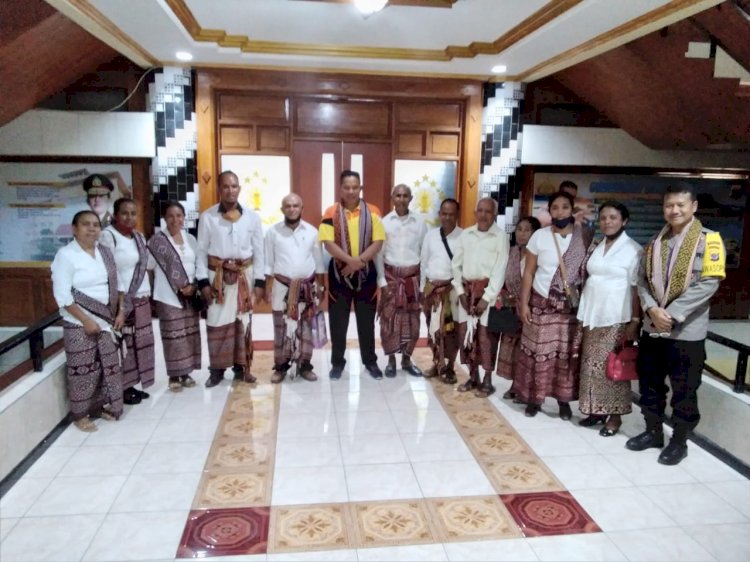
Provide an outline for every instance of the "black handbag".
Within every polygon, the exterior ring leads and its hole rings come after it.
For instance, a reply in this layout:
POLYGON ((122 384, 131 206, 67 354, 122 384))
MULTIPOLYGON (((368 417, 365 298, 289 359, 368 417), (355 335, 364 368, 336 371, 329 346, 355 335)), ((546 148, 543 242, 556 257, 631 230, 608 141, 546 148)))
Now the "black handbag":
POLYGON ((202 295, 201 291, 196 288, 194 292, 189 298, 189 303, 193 310, 199 313, 203 311, 206 307, 206 303, 202 295))
POLYGON ((488 330, 494 333, 507 333, 516 334, 521 328, 521 324, 519 319, 515 312, 514 308, 505 306, 499 309, 495 306, 491 306, 488 317, 488 330))

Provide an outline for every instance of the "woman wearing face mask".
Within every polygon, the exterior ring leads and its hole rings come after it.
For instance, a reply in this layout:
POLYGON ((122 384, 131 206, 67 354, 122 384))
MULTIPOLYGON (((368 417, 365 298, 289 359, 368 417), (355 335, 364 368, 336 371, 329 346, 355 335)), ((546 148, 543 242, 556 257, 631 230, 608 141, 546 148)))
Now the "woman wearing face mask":
MULTIPOLYGON (((508 262, 506 269, 504 286, 498 299, 498 304, 510 312, 506 317, 515 321, 508 322, 508 326, 501 327, 501 338, 496 370, 498 375, 509 380, 513 380, 513 374, 519 351, 522 325, 516 312, 526 260, 527 251, 526 247, 533 233, 542 227, 538 218, 528 216, 521 219, 515 227, 515 244, 510 250, 508 262)), ((510 389, 502 395, 504 399, 516 399, 516 393, 512 384, 510 389)))
POLYGON ((183 231, 185 215, 184 208, 179 202, 171 201, 166 204, 164 215, 167 228, 154 235, 149 241, 148 246, 158 266, 155 270, 154 295, 169 382, 169 389, 173 392, 180 392, 183 387, 192 387, 196 384, 190 373, 201 368, 201 341, 199 325, 199 314, 189 301, 196 291, 195 276, 197 256, 197 241, 190 233, 183 231))
POLYGON ((121 330, 126 346, 122 363, 124 398, 125 404, 137 404, 151 395, 141 390, 136 389, 135 385, 139 383, 144 389, 154 384, 154 340, 151 319, 150 296, 151 290, 147 269, 153 269, 154 263, 148 252, 144 236, 135 230, 137 215, 137 206, 134 200, 127 198, 121 198, 114 202, 114 221, 101 234, 100 243, 110 248, 114 256, 117 268, 119 299, 119 307, 114 326, 115 330, 121 330))
POLYGON ((613 382, 606 377, 607 355, 627 341, 636 340, 640 318, 640 303, 636 289, 638 266, 642 252, 641 246, 630 238, 624 231, 630 216, 628 210, 622 203, 607 201, 599 207, 599 228, 604 238, 591 244, 584 266, 585 283, 577 316, 584 328, 580 379, 579 410, 588 416, 578 423, 589 428, 599 423, 605 424, 599 434, 606 437, 617 434, 621 424, 621 415, 631 413, 631 386, 629 381, 613 382))
POLYGON ((96 243, 101 231, 100 218, 91 210, 77 212, 72 221, 74 240, 58 251, 51 266, 53 293, 63 319, 63 335, 67 364, 66 380, 72 418, 75 426, 86 433, 98 430, 90 417, 97 417, 109 420, 119 418, 123 410, 122 381, 119 356, 111 333, 117 308, 117 276, 115 263, 111 253, 96 243))
POLYGON ((548 396, 558 400, 560 419, 568 420, 573 416, 569 403, 577 398, 581 333, 566 285, 574 291, 581 285, 581 269, 591 237, 589 231, 575 224, 573 216, 574 199, 569 193, 559 192, 550 196, 548 206, 553 225, 535 231, 526 248, 526 260, 519 302, 519 315, 524 324, 522 333, 519 357, 514 380, 514 389, 519 400, 527 404, 525 414, 530 417, 535 416, 548 396))

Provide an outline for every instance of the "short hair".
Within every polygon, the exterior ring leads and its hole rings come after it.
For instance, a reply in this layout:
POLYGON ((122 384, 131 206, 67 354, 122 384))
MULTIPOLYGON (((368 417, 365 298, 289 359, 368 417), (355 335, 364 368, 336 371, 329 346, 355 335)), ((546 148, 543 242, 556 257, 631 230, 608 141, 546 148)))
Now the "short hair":
POLYGON ((618 211, 624 221, 629 220, 630 214, 628 208, 624 204, 617 201, 611 200, 607 200, 599 206, 598 214, 601 214, 602 210, 606 208, 612 208, 618 211))
POLYGON ((689 194, 692 201, 697 201, 697 195, 696 190, 693 184, 686 182, 676 182, 678 183, 668 185, 666 189, 664 195, 664 200, 668 195, 675 194, 689 194))
POLYGON ((281 205, 283 206, 285 201, 289 198, 291 197, 295 197, 299 199, 300 205, 304 205, 303 200, 301 196, 298 193, 292 192, 284 196, 281 201, 281 205))
POLYGON ((456 199, 452 198, 446 198, 441 201, 440 206, 439 208, 442 209, 443 205, 447 204, 451 204, 455 205, 457 213, 459 210, 460 212, 460 207, 459 203, 456 199))
POLYGON ((567 188, 571 188, 578 192, 578 188, 577 184, 570 180, 565 180, 561 182, 559 186, 558 191, 563 191, 567 188))
POLYGON ((135 200, 129 197, 122 197, 117 199, 114 203, 113 209, 115 215, 119 213, 120 208, 124 205, 133 203, 137 207, 135 200))
POLYGON ((218 175, 217 180, 217 184, 218 186, 221 182, 222 178, 224 175, 233 175, 239 182, 239 178, 237 174, 231 170, 224 170, 218 175))
POLYGON ((492 203, 493 207, 494 214, 497 215, 499 210, 499 206, 498 201, 493 198, 489 196, 487 196, 479 199, 476 204, 475 209, 476 210, 478 209, 480 204, 484 201, 489 201, 492 203))
POLYGON ((355 171, 346 169, 348 170, 343 170, 340 174, 340 184, 348 177, 354 177, 358 180, 357 181, 361 183, 361 179, 359 173, 355 171))
POLYGON ((77 226, 83 216, 89 214, 94 216, 99 224, 101 229, 101 221, 98 215, 94 211, 86 209, 86 210, 79 211, 74 215, 71 223, 73 226, 77 226))
POLYGON ((549 196, 548 201, 548 209, 550 209, 552 205, 557 199, 561 198, 565 198, 570 204, 571 208, 574 208, 575 200, 573 196, 566 192, 562 191, 559 191, 549 196))
POLYGON ((410 197, 412 196, 412 191, 411 189, 408 185, 401 183, 394 186, 391 191, 391 198, 395 194, 396 190, 401 189, 403 189, 407 191, 410 197))
POLYGON ((184 216, 186 214, 184 206, 179 202, 174 200, 170 200, 165 203, 163 208, 162 217, 166 216, 168 210, 173 207, 178 207, 182 212, 184 216))
POLYGON ((517 225, 526 222, 530 225, 533 232, 542 228, 541 223, 538 218, 531 216, 524 216, 518 221, 517 225))

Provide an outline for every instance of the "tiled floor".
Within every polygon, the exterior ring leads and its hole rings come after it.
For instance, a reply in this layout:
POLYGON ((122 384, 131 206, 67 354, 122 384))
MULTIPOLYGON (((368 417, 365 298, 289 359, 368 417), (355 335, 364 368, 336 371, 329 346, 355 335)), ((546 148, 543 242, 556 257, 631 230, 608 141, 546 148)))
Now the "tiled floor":
MULTIPOLYGON (((355 348, 342 380, 329 382, 327 352, 315 352, 314 363, 321 380, 313 384, 298 379, 276 386, 269 384, 270 352, 258 352, 255 370, 262 382, 169 393, 162 375, 148 402, 127 409, 125 417, 117 423, 97 422, 100 431, 86 436, 71 426, 0 502, 0 559, 6 562, 27 560, 152 561, 215 556, 222 560, 487 560, 704 560, 750 560, 750 482, 692 444, 688 458, 676 468, 656 464, 657 451, 630 453, 624 449, 625 439, 641 430, 639 415, 628 416, 621 434, 606 439, 574 422, 560 422, 551 403, 534 419, 525 418, 521 407, 500 399, 508 382, 497 380, 498 393, 487 400, 458 393, 451 387, 398 373, 396 379, 372 380, 361 368, 355 348)), ((417 360, 424 362, 427 350, 418 350, 417 360)), ((265 332, 260 318, 255 333, 265 332)))

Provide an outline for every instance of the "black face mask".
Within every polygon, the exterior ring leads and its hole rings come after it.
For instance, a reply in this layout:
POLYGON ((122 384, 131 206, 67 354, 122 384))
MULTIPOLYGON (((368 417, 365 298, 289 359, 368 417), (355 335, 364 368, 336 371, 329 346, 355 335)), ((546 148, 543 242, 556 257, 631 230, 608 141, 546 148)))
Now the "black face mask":
POLYGON ((559 229, 563 229, 569 225, 575 222, 574 216, 571 216, 564 219, 552 219, 552 223, 555 227, 559 229))
POLYGON ((625 228, 624 226, 623 226, 615 233, 611 235, 605 235, 607 239, 607 240, 611 241, 615 240, 624 232, 625 228))

